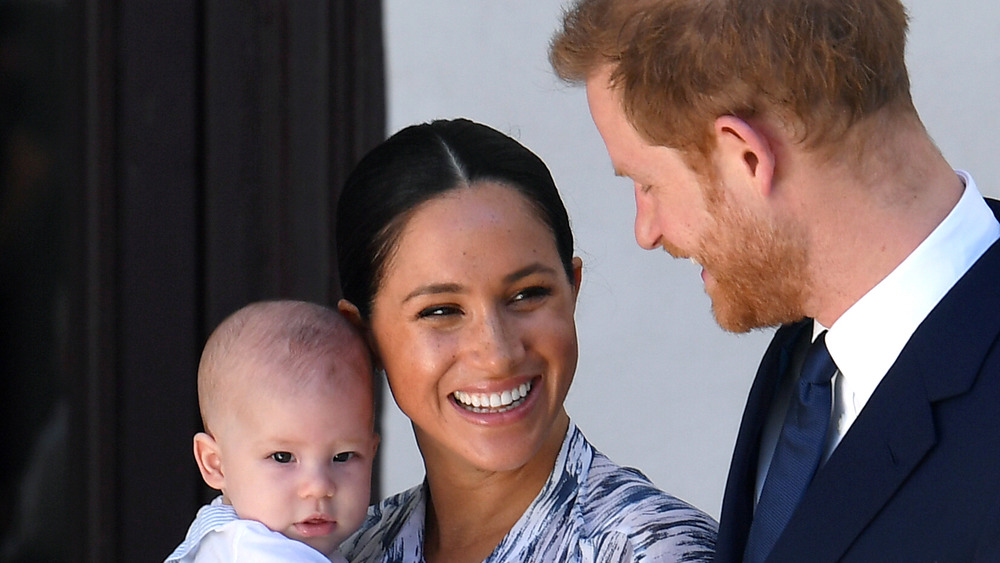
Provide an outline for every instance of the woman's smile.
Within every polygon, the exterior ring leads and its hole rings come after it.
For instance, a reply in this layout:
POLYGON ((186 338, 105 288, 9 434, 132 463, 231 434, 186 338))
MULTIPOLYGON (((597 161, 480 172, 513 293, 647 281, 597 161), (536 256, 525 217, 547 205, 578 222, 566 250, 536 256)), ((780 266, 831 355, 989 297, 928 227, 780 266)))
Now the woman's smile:
POLYGON ((474 413, 502 413, 514 409, 525 402, 532 388, 532 384, 530 381, 499 392, 483 393, 456 391, 451 395, 459 406, 474 413))

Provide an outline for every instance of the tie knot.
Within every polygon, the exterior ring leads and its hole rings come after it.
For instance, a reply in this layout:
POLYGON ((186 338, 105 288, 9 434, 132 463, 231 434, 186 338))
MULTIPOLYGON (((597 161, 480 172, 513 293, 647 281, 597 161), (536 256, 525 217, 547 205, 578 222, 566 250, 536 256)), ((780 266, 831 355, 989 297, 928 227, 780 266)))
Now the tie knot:
POLYGON ((810 346, 807 352, 803 365, 801 373, 801 379, 811 384, 828 385, 836 372, 837 367, 831 357, 825 343, 825 338, 826 332, 824 330, 810 346))

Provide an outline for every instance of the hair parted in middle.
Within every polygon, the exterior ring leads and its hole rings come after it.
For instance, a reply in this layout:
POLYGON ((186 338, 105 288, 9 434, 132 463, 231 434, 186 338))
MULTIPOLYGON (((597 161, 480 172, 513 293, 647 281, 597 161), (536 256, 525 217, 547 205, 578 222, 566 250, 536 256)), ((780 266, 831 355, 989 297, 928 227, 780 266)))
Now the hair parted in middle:
POLYGON ((364 156, 348 177, 338 200, 336 232, 337 261, 343 296, 357 307, 362 318, 368 319, 385 270, 408 219, 419 205, 452 190, 474 188, 478 182, 493 181, 511 188, 522 195, 552 232, 558 254, 570 281, 574 280, 573 255, 573 237, 567 212, 549 170, 540 158, 513 138, 485 125, 464 119, 431 121, 403 128, 364 156))

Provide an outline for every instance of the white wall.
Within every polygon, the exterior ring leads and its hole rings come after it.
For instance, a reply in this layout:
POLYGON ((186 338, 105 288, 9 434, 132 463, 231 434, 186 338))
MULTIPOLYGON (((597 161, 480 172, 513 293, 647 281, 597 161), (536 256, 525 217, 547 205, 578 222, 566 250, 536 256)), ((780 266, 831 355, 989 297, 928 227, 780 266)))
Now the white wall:
MULTIPOLYGON (((738 336, 725 333, 714 324, 696 267, 660 252, 647 253, 636 246, 632 232, 634 205, 629 181, 613 177, 605 149, 590 119, 582 89, 564 86, 552 74, 546 58, 548 39, 559 22, 562 0, 384 0, 388 75, 389 133, 409 124, 437 118, 463 116, 489 124, 519 139, 547 162, 566 201, 585 268, 577 316, 582 358, 567 402, 570 414, 594 444, 617 462, 641 468, 657 485, 718 517, 731 452, 747 392, 771 331, 738 336)), ((1000 89, 1000 5, 990 0, 907 0, 912 16, 909 58, 915 101, 927 126, 953 165, 972 171, 983 193, 1000 197, 1000 167, 996 94, 1000 89)), ((387 395, 387 418, 382 441, 384 492, 395 492, 419 482, 424 472, 408 424, 387 395)))

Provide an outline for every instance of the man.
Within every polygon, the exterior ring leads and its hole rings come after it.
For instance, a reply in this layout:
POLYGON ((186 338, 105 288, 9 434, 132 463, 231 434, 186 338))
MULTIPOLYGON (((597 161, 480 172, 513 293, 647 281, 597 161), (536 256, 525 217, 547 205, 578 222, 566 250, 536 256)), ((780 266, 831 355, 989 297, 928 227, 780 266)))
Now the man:
POLYGON ((570 8, 551 45, 550 60, 562 79, 585 83, 591 114, 618 174, 633 179, 637 209, 634 232, 639 245, 697 261, 719 325, 733 332, 780 325, 757 373, 738 435, 722 508, 717 561, 1000 561, 1000 244, 999 204, 982 198, 970 174, 952 169, 929 138, 912 104, 904 58, 907 15, 899 0, 581 0, 570 8))

